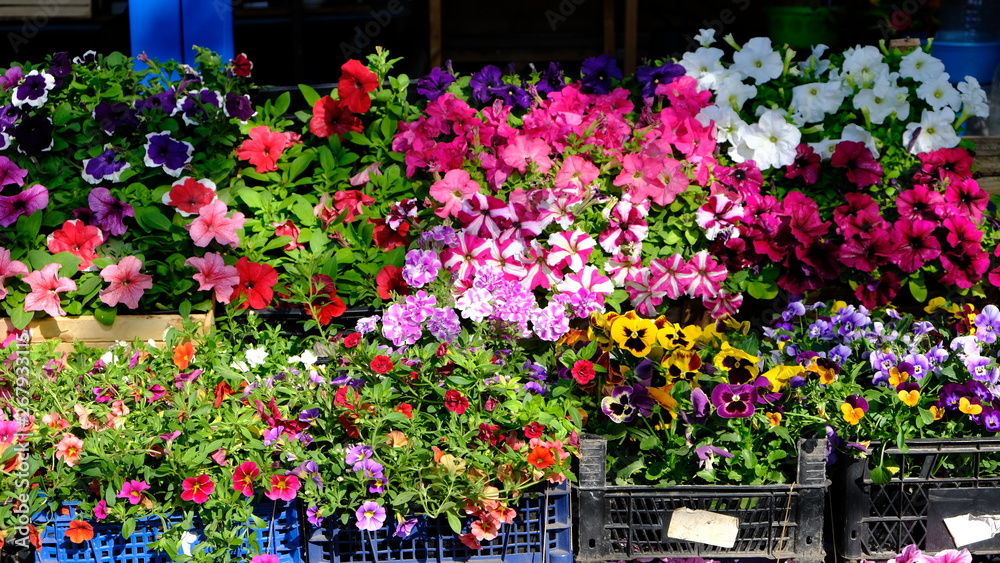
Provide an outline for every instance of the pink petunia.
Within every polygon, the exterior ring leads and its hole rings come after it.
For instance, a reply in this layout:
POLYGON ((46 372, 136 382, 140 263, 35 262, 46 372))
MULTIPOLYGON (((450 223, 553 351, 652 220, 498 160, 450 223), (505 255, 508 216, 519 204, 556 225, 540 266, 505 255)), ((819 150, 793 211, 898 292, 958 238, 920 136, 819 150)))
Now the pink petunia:
POLYGON ((530 138, 526 135, 517 135, 500 150, 500 155, 505 164, 515 169, 522 174, 526 173, 529 164, 533 164, 536 171, 543 174, 548 172, 552 165, 552 161, 548 156, 552 148, 542 139, 535 137, 530 138))
POLYGON ((650 260, 651 279, 654 283, 650 286, 654 291, 663 292, 670 299, 676 299, 682 295, 686 294, 691 283, 693 268, 689 263, 685 262, 680 253, 664 258, 650 260))
POLYGON ((742 205, 730 200, 723 194, 710 195, 707 202, 696 211, 696 221, 705 231, 706 238, 714 241, 720 233, 727 235, 727 239, 736 229, 736 223, 742 219, 744 211, 742 205))
POLYGON ((190 257, 185 261, 185 265, 198 269, 198 273, 193 275, 194 279, 200 283, 199 290, 204 291, 214 290, 215 299, 221 303, 229 303, 235 288, 239 283, 240 279, 239 272, 235 266, 226 265, 221 255, 214 253, 206 253, 204 257, 190 257))
POLYGON ((678 276, 688 281, 687 294, 691 297, 713 298, 717 296, 722 282, 726 279, 728 272, 725 266, 718 263, 707 251, 703 250, 695 254, 688 263, 691 270, 678 276))
MULTIPOLYGON (((642 192, 642 197, 649 196, 653 202, 661 206, 668 206, 675 200, 676 196, 685 191, 690 185, 690 180, 684 170, 682 162, 672 158, 668 158, 660 162, 660 170, 656 173, 655 182, 648 184, 642 192)), ((637 192, 637 198, 641 195, 637 192)))
POLYGON ((170 190, 163 195, 162 202, 177 209, 183 217, 188 217, 199 213, 199 209, 207 205, 216 199, 216 185, 210 179, 196 179, 192 177, 183 177, 172 185, 170 190))
POLYGON ((137 308, 139 300, 146 289, 152 288, 152 276, 140 273, 142 262, 134 256, 126 256, 116 265, 109 265, 100 272, 100 276, 106 281, 110 283, 109 287, 100 290, 100 300, 110 307, 121 303, 132 309, 137 308))
POLYGON ((457 273, 457 280, 471 280, 481 262, 488 256, 490 249, 490 241, 470 234, 462 234, 454 245, 444 248, 439 255, 443 267, 457 273))
POLYGON ((251 461, 247 461, 239 465, 234 472, 233 477, 233 489, 241 493, 247 497, 253 497, 253 487, 256 480, 260 475, 260 470, 255 462, 251 461))
POLYGON ((657 307, 662 303, 665 293, 661 291, 654 291, 650 280, 651 274, 649 269, 641 269, 638 272, 627 277, 624 284, 632 305, 639 314, 646 316, 655 316, 657 307))
POLYGON ((732 294, 725 291, 721 291, 713 298, 702 298, 703 304, 709 311, 713 320, 728 315, 734 315, 738 312, 743 301, 743 297, 741 293, 732 294))
POLYGON ((23 277, 23 281, 29 284, 31 291, 25 298, 25 311, 43 311, 52 316, 64 316, 65 312, 61 307, 59 293, 78 290, 75 282, 68 278, 59 276, 60 263, 51 263, 44 266, 42 270, 37 270, 23 277))
POLYGON ((5 298, 9 291, 4 287, 5 280, 9 277, 18 276, 22 276, 28 273, 27 267, 21 262, 17 260, 11 260, 11 254, 9 250, 0 246, 0 299, 5 298))
POLYGON ((203 474, 196 477, 190 477, 183 480, 182 487, 181 499, 194 502, 198 504, 204 503, 209 497, 214 490, 214 483, 209 475, 203 474))
POLYGON ((945 189, 944 198, 949 207, 955 212, 967 217, 974 223, 979 223, 989 203, 989 194, 979 186, 978 182, 971 177, 951 182, 945 189))
POLYGON ((595 181, 599 174, 599 171, 593 163, 578 155, 570 155, 564 159, 563 163, 556 175, 554 182, 555 188, 559 190, 574 190, 578 192, 595 181))
POLYGON ((429 193, 432 198, 443 205, 435 210, 436 215, 443 218, 457 216, 465 200, 480 190, 480 185, 471 178, 468 172, 457 168, 446 173, 444 178, 431 185, 429 193))
POLYGON ((548 244, 552 247, 547 258, 550 265, 556 268, 567 268, 573 271, 579 271, 584 265, 597 244, 593 237, 582 231, 578 229, 571 231, 566 231, 552 234, 548 239, 548 244))
POLYGON ((0 226, 7 228, 12 225, 22 216, 30 216, 35 212, 43 209, 48 206, 49 198, 48 189, 40 184, 36 184, 13 196, 0 196, 0 226))
POLYGON ((235 230, 242 228, 245 222, 244 214, 236 211, 232 217, 226 217, 227 207, 223 201, 216 199, 209 204, 199 209, 199 217, 190 224, 186 226, 196 246, 205 247, 214 239, 220 244, 227 245, 236 248, 239 243, 239 236, 235 230))
POLYGON ((511 225, 512 219, 512 212, 510 206, 502 200, 493 196, 489 196, 479 193, 475 193, 463 202, 462 208, 456 215, 467 232, 486 238, 497 238, 504 229, 511 225))

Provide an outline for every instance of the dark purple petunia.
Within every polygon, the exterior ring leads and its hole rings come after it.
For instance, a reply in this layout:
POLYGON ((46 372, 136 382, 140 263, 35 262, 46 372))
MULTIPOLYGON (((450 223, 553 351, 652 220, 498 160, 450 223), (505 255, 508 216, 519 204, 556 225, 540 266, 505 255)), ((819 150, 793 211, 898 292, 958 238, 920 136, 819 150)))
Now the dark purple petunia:
POLYGON ((128 133, 135 131, 139 125, 139 118, 135 111, 127 103, 121 102, 101 102, 95 108, 93 112, 93 117, 98 123, 101 129, 109 135, 128 133))
POLYGON ((621 70, 617 65, 615 58, 609 55, 601 55, 601 56, 589 58, 583 61, 581 71, 583 86, 596 94, 602 95, 610 92, 613 85, 613 80, 621 80, 623 75, 621 70))
POLYGON ((418 523, 418 519, 414 518, 409 518, 397 524, 392 537, 407 538, 411 534, 418 523))
POLYGON ((641 95, 645 98, 650 98, 654 96, 656 87, 661 84, 668 84, 675 79, 685 75, 686 71, 681 65, 670 62, 657 66, 642 66, 637 69, 635 73, 636 80, 642 85, 641 95))
POLYGON ((8 105, 0 107, 0 131, 6 131, 16 124, 21 115, 21 111, 13 105, 8 105))
POLYGON ((440 67, 434 67, 429 74, 417 80, 416 85, 416 89, 417 93, 424 96, 430 101, 434 101, 444 94, 449 86, 455 81, 455 77, 450 73, 440 67))
POLYGON ((522 88, 518 86, 510 84, 505 84, 490 90, 494 96, 503 100, 505 105, 526 108, 530 105, 531 98, 527 92, 522 88))
POLYGON ((205 106, 220 107, 222 102, 220 93, 209 89, 203 89, 195 93, 187 95, 181 103, 179 108, 185 123, 189 125, 197 125, 207 114, 204 109, 205 106))
POLYGON ((711 399, 719 415, 724 418, 749 418, 755 411, 755 404, 758 397, 757 390, 752 384, 732 385, 720 383, 713 389, 711 399))
POLYGON ((493 89, 502 86, 502 74, 500 69, 494 65, 488 65, 479 71, 473 74, 470 81, 470 85, 473 90, 473 98, 477 101, 483 104, 488 104, 494 99, 493 89))
POLYGON ((175 114, 177 110, 177 103, 175 91, 171 89, 166 91, 135 102, 135 109, 142 113, 148 113, 157 110, 163 111, 166 115, 171 116, 175 114))
POLYGON ((56 80, 56 84, 61 84, 63 78, 69 76, 72 72, 72 64, 68 52, 60 52, 53 54, 50 58, 50 66, 48 71, 56 80))
POLYGON ((847 172, 847 179, 855 183, 858 188, 864 188, 878 183, 884 173, 881 166, 875 159, 870 151, 864 143, 855 141, 841 141, 836 147, 830 162, 831 166, 838 168, 845 168, 847 172))
POLYGON ((97 52, 93 50, 88 50, 81 55, 73 58, 73 63, 80 65, 87 66, 95 64, 97 61, 97 52))
POLYGON ((146 154, 144 158, 145 164, 149 167, 162 166, 167 173, 173 176, 178 176, 185 165, 190 162, 194 147, 188 142, 173 140, 167 130, 162 132, 147 134, 146 154))
POLYGON ((114 236, 119 236, 128 232, 124 222, 125 217, 134 217, 134 211, 132 206, 114 198, 107 188, 99 187, 92 190, 88 196, 88 203, 94 214, 94 224, 103 231, 114 236))
POLYGON ((795 159, 792 164, 787 167, 785 171, 785 177, 790 179, 801 178, 806 185, 813 185, 818 181, 821 164, 821 157, 812 147, 802 142, 797 148, 795 159))
POLYGON ((53 123, 50 118, 39 115, 26 115, 21 118, 19 122, 10 129, 11 134, 17 142, 19 152, 26 154, 32 154, 49 150, 53 143, 53 123))
POLYGON ((94 158, 83 161, 83 169, 82 176, 89 184, 98 184, 105 180, 116 182, 120 181, 120 174, 131 166, 123 159, 119 159, 119 155, 112 149, 109 148, 100 155, 94 158))
POLYGON ((256 113, 252 106, 251 102, 248 96, 231 92, 226 94, 224 105, 224 111, 227 116, 232 118, 236 118, 244 122, 253 117, 256 113))
POLYGON ((44 209, 48 204, 49 198, 48 189, 38 183, 18 194, 11 196, 0 196, 0 226, 8 227, 16 222, 22 215, 29 216, 35 212, 44 209))
POLYGON ((47 100, 47 94, 55 85, 55 78, 50 74, 33 70, 26 75, 24 79, 14 90, 12 97, 12 101, 13 105, 20 107, 27 105, 33 107, 41 107, 47 100))
POLYGON ((562 68, 560 64, 556 62, 551 62, 548 68, 540 73, 538 81, 535 85, 536 91, 544 98, 548 93, 561 91, 565 85, 565 76, 562 68))

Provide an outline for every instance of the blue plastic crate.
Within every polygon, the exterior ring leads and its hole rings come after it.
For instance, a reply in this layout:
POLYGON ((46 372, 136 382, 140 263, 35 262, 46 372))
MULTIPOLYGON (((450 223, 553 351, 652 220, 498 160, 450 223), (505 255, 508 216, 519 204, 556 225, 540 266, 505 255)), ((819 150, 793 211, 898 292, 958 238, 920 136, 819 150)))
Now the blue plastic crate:
MULTIPOLYGON (((71 521, 76 519, 76 503, 65 503, 70 514, 51 516, 43 514, 35 515, 35 525, 47 523, 41 535, 42 548, 36 551, 36 562, 43 563, 166 563, 172 561, 165 552, 151 549, 146 545, 158 539, 162 532, 163 524, 157 516, 138 519, 134 533, 127 539, 121 536, 121 524, 91 521, 95 534, 93 540, 80 544, 73 544, 65 535, 71 521)), ((263 553, 278 555, 281 563, 303 563, 301 532, 298 502, 268 502, 254 504, 254 513, 268 524, 264 529, 251 526, 256 541, 263 553)), ((234 551, 235 556, 245 556, 251 552, 246 541, 243 546, 234 551)), ((167 519, 168 527, 177 524, 182 520, 180 514, 167 519)), ((200 520, 196 516, 192 529, 194 533, 200 526, 200 520)))
POLYGON ((471 550, 459 541, 445 519, 422 519, 407 538, 391 537, 395 526, 385 526, 375 532, 361 531, 352 523, 342 527, 338 518, 328 518, 319 529, 308 524, 308 563, 443 563, 456 561, 522 563, 573 563, 570 497, 568 482, 543 492, 528 494, 517 508, 517 517, 512 524, 503 525, 499 536, 494 540, 482 543, 482 550, 471 550))

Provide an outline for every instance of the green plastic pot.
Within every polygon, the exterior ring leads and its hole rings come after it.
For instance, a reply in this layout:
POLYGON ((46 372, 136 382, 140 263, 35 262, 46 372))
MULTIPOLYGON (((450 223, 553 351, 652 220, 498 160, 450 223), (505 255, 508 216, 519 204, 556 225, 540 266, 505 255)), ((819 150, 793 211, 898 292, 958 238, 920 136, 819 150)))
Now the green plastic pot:
POLYGON ((823 44, 833 47, 838 41, 836 24, 843 11, 840 7, 776 6, 766 8, 769 25, 769 36, 776 45, 787 44, 795 48, 808 48, 814 45, 823 44))

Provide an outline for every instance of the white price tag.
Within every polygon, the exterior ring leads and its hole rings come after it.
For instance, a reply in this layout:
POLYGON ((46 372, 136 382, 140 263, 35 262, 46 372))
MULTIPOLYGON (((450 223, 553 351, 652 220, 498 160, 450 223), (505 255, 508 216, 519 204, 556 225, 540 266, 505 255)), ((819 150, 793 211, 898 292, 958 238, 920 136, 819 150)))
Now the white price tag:
POLYGON ((697 542, 724 548, 733 548, 735 544, 739 530, 739 518, 709 511, 682 508, 673 511, 667 533, 668 538, 697 542))
POLYGON ((967 545, 990 539, 1000 532, 1000 515, 990 515, 974 516, 969 514, 959 516, 944 518, 943 521, 952 537, 956 547, 960 548, 967 545))

